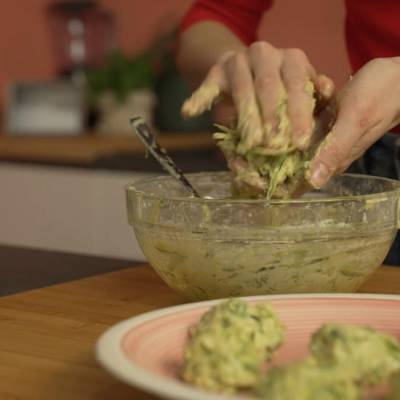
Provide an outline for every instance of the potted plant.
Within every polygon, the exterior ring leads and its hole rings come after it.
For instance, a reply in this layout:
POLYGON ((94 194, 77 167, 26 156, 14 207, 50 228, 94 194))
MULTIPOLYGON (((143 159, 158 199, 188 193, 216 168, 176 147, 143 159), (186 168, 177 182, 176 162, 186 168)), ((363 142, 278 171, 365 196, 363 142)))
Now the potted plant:
POLYGON ((153 60, 149 52, 145 52, 141 54, 131 57, 124 55, 122 52, 118 51, 110 55, 104 67, 97 69, 88 71, 86 75, 89 103, 96 112, 97 116, 96 131, 106 134, 118 134, 131 132, 128 119, 134 115, 140 115, 151 124, 153 120, 153 109, 156 102, 153 89, 155 81, 155 74, 153 66, 153 60))

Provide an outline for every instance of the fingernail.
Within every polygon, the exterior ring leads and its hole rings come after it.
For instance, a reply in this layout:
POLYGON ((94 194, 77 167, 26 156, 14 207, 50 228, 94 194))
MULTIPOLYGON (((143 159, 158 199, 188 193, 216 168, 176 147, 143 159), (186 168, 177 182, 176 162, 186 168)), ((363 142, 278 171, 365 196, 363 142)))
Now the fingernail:
POLYGON ((312 170, 310 180, 311 185, 315 188, 318 189, 325 185, 331 176, 332 174, 328 167, 323 163, 322 162, 318 162, 313 166, 312 170))

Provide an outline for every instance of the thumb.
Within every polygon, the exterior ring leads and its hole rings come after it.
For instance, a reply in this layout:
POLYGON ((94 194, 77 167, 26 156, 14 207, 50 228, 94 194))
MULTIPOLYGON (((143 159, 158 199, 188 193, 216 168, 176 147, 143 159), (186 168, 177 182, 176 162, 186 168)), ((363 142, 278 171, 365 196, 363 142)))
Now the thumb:
POLYGON ((306 179, 313 187, 318 189, 324 186, 334 174, 338 172, 344 161, 348 159, 353 148, 363 133, 359 125, 356 121, 352 121, 347 115, 339 111, 338 118, 334 126, 319 146, 310 164, 309 169, 306 174, 306 179))

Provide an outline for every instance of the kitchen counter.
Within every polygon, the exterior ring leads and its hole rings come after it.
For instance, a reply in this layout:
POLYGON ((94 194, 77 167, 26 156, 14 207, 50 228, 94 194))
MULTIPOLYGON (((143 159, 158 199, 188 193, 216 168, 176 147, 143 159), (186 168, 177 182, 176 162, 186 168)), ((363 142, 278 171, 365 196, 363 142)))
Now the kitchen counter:
MULTIPOLYGON (((30 162, 66 165, 93 165, 100 159, 108 158, 117 155, 144 155, 144 145, 132 134, 132 136, 99 136, 90 134, 74 137, 46 137, 14 136, 0 135, 0 160, 5 161, 30 162)), ((159 144, 170 152, 185 151, 202 151, 216 148, 215 144, 210 133, 163 133, 158 135, 159 144)))

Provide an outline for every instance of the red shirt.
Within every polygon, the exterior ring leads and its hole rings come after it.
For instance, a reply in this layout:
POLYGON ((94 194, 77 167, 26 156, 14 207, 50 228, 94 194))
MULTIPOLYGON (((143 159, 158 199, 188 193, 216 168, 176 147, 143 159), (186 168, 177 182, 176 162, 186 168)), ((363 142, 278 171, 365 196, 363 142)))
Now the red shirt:
MULTIPOLYGON (((346 31, 346 40, 350 61, 354 72, 371 59, 379 57, 389 57, 400 56, 400 0, 345 0, 347 12, 345 25, 346 31)), ((197 0, 187 14, 182 23, 181 27, 182 31, 197 22, 207 20, 218 21, 233 31, 244 43, 249 44, 256 39, 256 32, 263 13, 271 6, 273 0, 197 0)))

